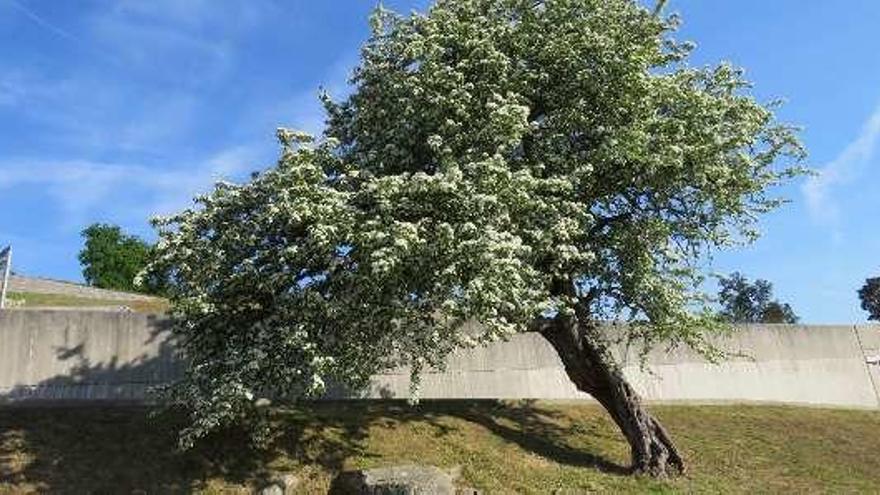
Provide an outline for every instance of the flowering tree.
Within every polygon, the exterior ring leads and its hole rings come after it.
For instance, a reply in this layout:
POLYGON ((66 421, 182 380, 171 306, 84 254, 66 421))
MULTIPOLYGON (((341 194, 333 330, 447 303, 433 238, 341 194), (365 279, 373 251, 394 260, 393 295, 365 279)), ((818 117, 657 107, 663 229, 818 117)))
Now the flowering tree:
POLYGON ((353 93, 341 103, 324 97, 329 123, 322 139, 283 129, 277 133, 283 148, 278 163, 243 185, 223 184, 197 200, 198 206, 159 221, 158 269, 171 271, 176 329, 191 363, 185 378, 174 388, 174 397, 191 408, 194 422, 182 438, 187 443, 219 424, 234 421, 260 397, 307 397, 320 393, 328 380, 362 387, 374 373, 399 365, 411 366, 414 390, 425 367, 441 367, 451 351, 528 331, 539 332, 556 349, 574 385, 595 397, 608 411, 632 447, 633 470, 659 476, 684 469, 684 461, 660 423, 646 411, 609 352, 610 339, 599 323, 620 320, 628 339, 708 350, 703 335, 717 324, 699 290, 701 256, 712 249, 754 239, 755 216, 779 204, 766 190, 799 170, 779 163, 784 156, 799 158, 801 151, 791 129, 774 123, 772 112, 749 96, 741 72, 727 65, 697 69, 684 64, 691 47, 670 37, 677 22, 628 0, 440 0, 426 14, 403 17, 379 8, 371 18, 373 31, 352 78, 353 93))

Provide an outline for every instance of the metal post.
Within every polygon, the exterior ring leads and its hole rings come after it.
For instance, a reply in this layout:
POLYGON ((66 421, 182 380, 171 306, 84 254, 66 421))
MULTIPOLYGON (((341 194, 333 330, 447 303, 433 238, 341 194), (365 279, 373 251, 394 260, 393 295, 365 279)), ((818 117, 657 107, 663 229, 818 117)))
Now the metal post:
POLYGON ((5 260, 3 267, 3 272, 0 287, 0 309, 4 309, 5 307, 7 289, 9 281, 9 276, 10 272, 12 255, 11 246, 6 246, 8 247, 0 252, 0 260, 5 260))

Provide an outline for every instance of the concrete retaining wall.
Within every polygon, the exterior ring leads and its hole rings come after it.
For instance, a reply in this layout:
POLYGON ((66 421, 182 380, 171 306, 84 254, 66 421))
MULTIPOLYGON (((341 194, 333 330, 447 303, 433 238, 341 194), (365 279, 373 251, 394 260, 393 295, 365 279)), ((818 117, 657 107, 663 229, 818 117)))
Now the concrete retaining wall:
MULTIPOLYGON (((874 359, 880 360, 880 326, 797 326, 771 325, 739 328, 732 337, 717 341, 721 348, 749 356, 731 357, 713 365, 688 349, 651 351, 647 370, 640 369, 633 350, 617 349, 629 378, 646 399, 657 401, 762 401, 854 407, 880 407, 880 364, 869 364, 874 359)), ((168 338, 167 322, 160 317, 140 314, 81 311, 0 311, 0 401, 18 401, 23 399, 142 400, 148 387, 172 380, 181 371, 181 362, 168 338)), ((501 398, 590 399, 571 385, 553 349, 537 334, 520 334, 510 340, 452 355, 445 372, 424 374, 421 396, 425 398, 501 398)), ((377 376, 364 397, 407 397, 409 381, 406 369, 377 376)))
POLYGON ((0 311, 0 399, 11 401, 26 399, 49 399, 142 400, 148 387, 167 382, 178 376, 182 367, 168 338, 167 323, 162 317, 135 313, 119 313, 100 311, 28 310, 0 311))

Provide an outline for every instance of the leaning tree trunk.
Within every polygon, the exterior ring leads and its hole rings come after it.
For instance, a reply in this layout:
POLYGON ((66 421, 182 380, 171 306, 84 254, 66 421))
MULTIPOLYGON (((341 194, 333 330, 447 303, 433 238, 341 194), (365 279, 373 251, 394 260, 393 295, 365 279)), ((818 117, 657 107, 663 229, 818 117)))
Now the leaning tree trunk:
POLYGON ((661 424, 642 406, 639 396, 626 380, 611 354, 599 329, 594 326, 556 320, 555 324, 542 328, 540 332, 552 345, 562 360, 566 372, 578 389, 590 394, 607 410, 626 438, 631 447, 632 473, 661 477, 676 473, 683 474, 685 470, 684 460, 661 424))

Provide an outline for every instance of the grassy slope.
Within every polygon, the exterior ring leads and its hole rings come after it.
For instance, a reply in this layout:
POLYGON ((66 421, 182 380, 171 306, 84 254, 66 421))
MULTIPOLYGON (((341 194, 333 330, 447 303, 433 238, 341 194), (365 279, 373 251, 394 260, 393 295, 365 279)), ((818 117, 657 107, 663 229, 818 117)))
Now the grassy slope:
POLYGON ((490 493, 677 492, 792 492, 876 492, 880 487, 880 412, 757 406, 670 406, 654 407, 690 460, 690 474, 667 483, 622 475, 628 449, 603 411, 593 405, 549 403, 506 403, 486 402, 426 402, 414 409, 400 403, 324 403, 296 412, 277 412, 281 431, 268 454, 251 451, 241 435, 229 431, 185 455, 173 450, 175 419, 149 420, 143 409, 0 409, 0 493, 21 491, 126 492, 141 488, 150 492, 245 489, 269 472, 294 471, 303 479, 302 493, 326 493, 332 474, 342 469, 416 462, 451 468, 458 466, 466 483, 490 493))
POLYGON ((90 298, 64 294, 55 294, 11 292, 6 295, 11 299, 25 299, 24 307, 81 307, 86 308, 92 306, 111 306, 115 307, 122 306, 127 306, 138 312, 156 313, 165 311, 169 305, 166 300, 157 298, 153 300, 130 300, 132 301, 90 298))

